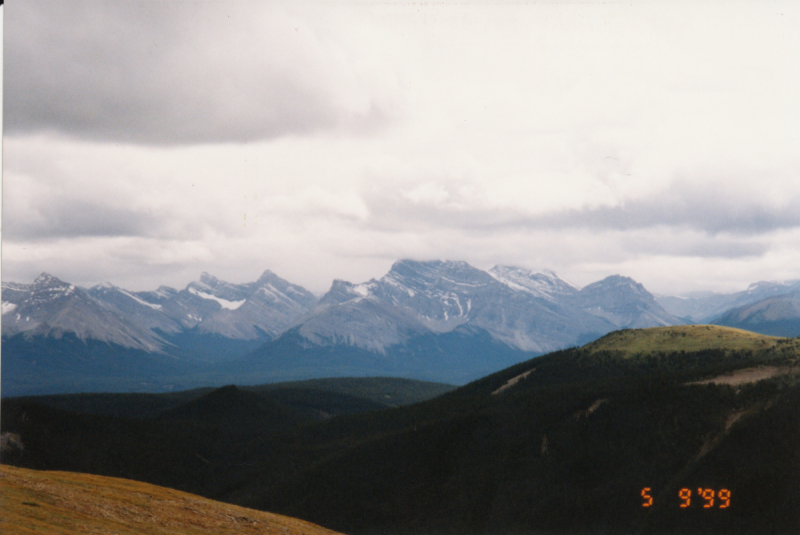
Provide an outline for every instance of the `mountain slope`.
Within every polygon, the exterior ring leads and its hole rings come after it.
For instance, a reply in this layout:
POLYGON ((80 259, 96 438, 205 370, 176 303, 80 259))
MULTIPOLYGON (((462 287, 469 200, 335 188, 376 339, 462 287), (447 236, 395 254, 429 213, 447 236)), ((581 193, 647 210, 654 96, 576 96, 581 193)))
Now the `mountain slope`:
POLYGON ((182 326, 179 322, 167 315, 162 310, 163 306, 156 299, 153 303, 134 293, 115 286, 110 283, 102 283, 91 288, 86 292, 99 301, 113 308, 130 323, 149 330, 164 333, 176 333, 182 331, 182 326))
POLYGON ((222 281, 206 273, 201 274, 200 280, 190 283, 187 287, 170 298, 163 304, 165 313, 181 323, 187 328, 196 328, 199 333, 216 334, 235 339, 252 339, 276 336, 313 307, 317 299, 302 287, 288 283, 270 271, 266 271, 253 283, 233 284, 222 281))
POLYGON ((700 293, 684 296, 657 296, 656 301, 670 313, 678 317, 685 318, 690 322, 703 323, 711 322, 732 309, 739 308, 772 297, 789 293, 800 290, 800 281, 775 282, 763 281, 751 284, 746 290, 727 294, 711 293, 700 293))
POLYGON ((685 322, 671 315, 658 304, 653 295, 646 291, 642 285, 627 277, 614 275, 584 287, 573 299, 574 304, 584 310, 607 320, 619 328, 645 328, 649 327, 678 325, 685 322))
POLYGON ((455 384, 463 384, 478 377, 520 361, 529 359, 539 353, 522 351, 496 340, 486 331, 474 327, 464 326, 447 333, 424 333, 405 339, 404 343, 391 345, 380 352, 344 343, 320 345, 311 343, 294 328, 274 341, 268 342, 244 358, 216 365, 211 369, 219 374, 224 373, 230 381, 248 384, 263 382, 292 381, 322 377, 385 376, 455 384))
POLYGON ((62 281, 44 272, 30 285, 3 285, 3 314, 2 329, 4 337, 22 333, 29 337, 38 336, 58 339, 65 333, 73 333, 81 340, 91 339, 118 345, 123 347, 151 352, 161 352, 164 341, 148 329, 131 322, 114 308, 99 301, 83 289, 62 281))
POLYGON ((67 472, 42 472, 0 465, 0 486, 3 498, 3 514, 0 518, 0 532, 21 535, 39 533, 58 534, 91 533, 146 534, 257 534, 316 535, 334 535, 334 532, 300 520, 213 501, 194 495, 135 481, 67 472))
MULTIPOLYGON (((266 271, 256 282, 238 285, 227 283, 206 274, 180 291, 164 286, 153 292, 132 292, 106 282, 86 290, 44 273, 31 284, 3 283, 3 395, 91 391, 160 391, 202 385, 208 378, 197 375, 205 363, 241 357, 275 336, 312 308, 317 299, 309 292, 266 271)), ((215 377, 210 384, 224 384, 224 378, 215 377)))
POLYGON ((562 300, 566 297, 573 297, 578 293, 578 289, 561 279, 552 271, 533 272, 527 269, 511 266, 496 266, 489 270, 489 274, 499 281, 513 289, 526 292, 534 296, 554 301, 562 300))
POLYGON ((789 293, 767 298, 757 302, 730 310, 718 318, 714 320, 714 324, 741 328, 756 332, 778 336, 800 336, 800 290, 789 293))

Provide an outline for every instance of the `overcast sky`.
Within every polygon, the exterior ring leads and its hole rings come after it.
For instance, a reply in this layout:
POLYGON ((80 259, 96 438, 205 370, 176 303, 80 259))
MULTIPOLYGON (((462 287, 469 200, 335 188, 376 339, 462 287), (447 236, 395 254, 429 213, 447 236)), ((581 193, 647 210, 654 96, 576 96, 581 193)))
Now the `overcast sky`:
POLYGON ((337 278, 357 282, 383 276, 397 258, 464 260, 481 269, 500 264, 550 270, 579 287, 612 274, 630 275, 654 293, 675 294, 697 290, 738 291, 754 281, 800 279, 800 6, 795 2, 762 2, 526 3, 487 5, 444 2, 423 3, 184 1, 10 1, 4 14, 3 281, 31 282, 42 270, 84 287, 107 281, 136 291, 164 284, 182 288, 204 270, 230 282, 250 282, 266 269, 320 294, 337 278))

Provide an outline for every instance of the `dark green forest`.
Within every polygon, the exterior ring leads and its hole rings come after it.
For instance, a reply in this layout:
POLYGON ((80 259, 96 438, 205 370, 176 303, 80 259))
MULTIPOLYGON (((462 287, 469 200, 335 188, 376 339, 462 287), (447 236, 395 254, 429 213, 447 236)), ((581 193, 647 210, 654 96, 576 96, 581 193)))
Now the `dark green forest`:
POLYGON ((313 382, 245 388, 232 386, 164 395, 120 395, 116 398, 19 398, 2 400, 2 431, 18 434, 25 448, 4 451, 2 462, 31 468, 79 471, 136 479, 201 494, 209 497, 305 519, 336 530, 351 534, 720 533, 796 533, 800 531, 800 381, 795 343, 754 350, 653 351, 622 357, 619 352, 569 349, 533 359, 425 401, 403 405, 390 399, 404 389, 396 383, 394 393, 381 393, 380 381, 359 385, 358 380, 340 380, 339 387, 313 389, 313 382), (767 368, 780 371, 764 381, 734 384, 702 383, 733 371, 767 368), (681 488, 691 491, 691 506, 682 508, 681 488), (716 493, 713 507, 701 494, 716 493))

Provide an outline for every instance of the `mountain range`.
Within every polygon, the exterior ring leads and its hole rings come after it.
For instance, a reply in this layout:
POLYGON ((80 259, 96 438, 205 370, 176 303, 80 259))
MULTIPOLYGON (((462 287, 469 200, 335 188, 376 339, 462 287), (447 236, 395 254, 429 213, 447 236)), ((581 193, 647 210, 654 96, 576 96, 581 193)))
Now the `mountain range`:
POLYGON ((707 292, 697 292, 684 296, 656 296, 656 301, 670 313, 683 319, 688 323, 711 323, 720 318, 727 312, 733 309, 753 304, 774 297, 784 296, 800 290, 800 280, 779 282, 762 281, 751 284, 746 290, 727 294, 707 292))
POLYGON ((464 262, 399 260, 384 277, 357 284, 337 279, 321 299, 267 270, 253 283, 231 284, 205 273, 181 290, 163 286, 154 291, 134 292, 106 283, 84 289, 44 273, 31 284, 2 283, 3 395, 38 394, 83 390, 159 390, 234 382, 242 384, 330 376, 391 375, 461 384, 542 353, 583 344, 619 329, 678 325, 703 320, 756 330, 761 327, 792 336, 800 333, 798 294, 800 283, 759 283, 738 294, 656 298, 632 278, 615 275, 578 289, 549 271, 537 272, 517 267, 497 266, 485 272, 464 262))

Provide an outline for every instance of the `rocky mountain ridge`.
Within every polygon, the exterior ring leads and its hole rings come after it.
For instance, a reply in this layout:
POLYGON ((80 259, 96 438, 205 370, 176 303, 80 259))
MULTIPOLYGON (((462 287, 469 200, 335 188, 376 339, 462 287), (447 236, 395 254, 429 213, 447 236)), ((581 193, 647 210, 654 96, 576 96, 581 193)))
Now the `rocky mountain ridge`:
POLYGON ((697 292, 683 296, 656 296, 656 301, 671 314, 693 323, 708 323, 712 322, 732 309, 755 303, 768 298, 787 294, 800 290, 800 280, 791 280, 789 281, 761 281, 750 284, 746 290, 730 293, 697 292))
POLYGON ((521 350, 543 352, 584 342, 616 329, 676 325, 701 317, 710 321, 733 309, 797 290, 800 283, 754 283, 745 292, 684 297, 652 296, 641 284, 617 274, 579 289, 563 280, 550 270, 537 272, 515 266, 496 266, 485 272, 464 262, 399 260, 385 276, 358 284, 335 279, 329 291, 319 300, 301 286, 294 285, 267 270, 254 282, 239 284, 225 282, 205 272, 181 291, 164 285, 153 291, 132 292, 105 282, 85 290, 43 273, 33 284, 3 282, 3 336, 18 334, 56 336, 61 332, 73 332, 80 338, 90 338, 148 351, 169 350, 165 336, 186 333, 213 335, 236 340, 271 340, 292 329, 313 345, 347 344, 378 352, 420 334, 449 332, 465 323, 487 331, 499 341, 521 350), (712 319, 707 315, 722 310, 712 319))
POLYGON ((87 289, 80 288, 43 272, 32 284, 3 283, 3 336, 21 334, 57 337, 64 332, 74 333, 79 339, 94 339, 123 347, 154 352, 170 352, 170 344, 164 336, 189 331, 241 340, 268 339, 276 336, 313 307, 317 299, 309 292, 280 278, 268 270, 256 282, 238 285, 221 281, 206 273, 180 291, 164 286, 153 292, 132 292, 106 282, 87 289))
POLYGON ((372 350, 382 351, 415 335, 428 332, 444 333, 466 324, 485 330, 501 342, 525 351, 542 352, 577 344, 620 328, 677 325, 682 321, 668 314, 641 285, 626 277, 613 276, 579 290, 550 272, 538 273, 518 267, 496 266, 487 272, 473 267, 465 262, 443 261, 422 262, 402 260, 395 263, 385 277, 360 284, 336 281, 314 310, 298 326, 298 333, 317 345, 345 343, 372 350))
MULTIPOLYGON (((617 274, 578 289, 550 271, 537 272, 518 267, 496 266, 486 272, 464 262, 399 260, 383 277, 359 283, 336 280, 321 299, 267 270, 256 281, 240 284, 225 282, 205 272, 181 290, 163 286, 154 291, 134 292, 106 283, 83 289, 44 273, 31 284, 2 283, 3 384, 13 379, 24 392, 29 382, 59 384, 66 388, 90 374, 96 379, 89 388, 103 388, 106 376, 130 389, 133 378, 146 388, 224 383, 233 376, 270 381, 346 375, 387 375, 460 383, 542 353, 584 344, 619 329, 681 325, 691 321, 671 314, 640 283, 617 274), (67 385, 66 373, 74 374, 67 385)), ((755 330, 778 329, 788 337, 800 332, 797 316, 795 301, 773 296, 772 304, 733 316, 720 316, 720 324, 755 330)), ((751 286, 749 306, 764 294, 792 285, 762 284, 751 286)), ((37 393, 54 389, 37 386, 37 393)), ((728 297, 743 303, 744 296, 728 297)))

